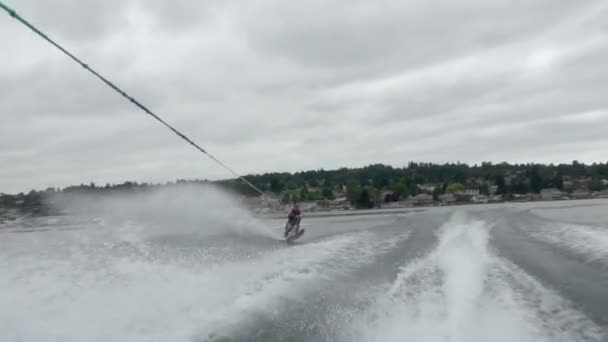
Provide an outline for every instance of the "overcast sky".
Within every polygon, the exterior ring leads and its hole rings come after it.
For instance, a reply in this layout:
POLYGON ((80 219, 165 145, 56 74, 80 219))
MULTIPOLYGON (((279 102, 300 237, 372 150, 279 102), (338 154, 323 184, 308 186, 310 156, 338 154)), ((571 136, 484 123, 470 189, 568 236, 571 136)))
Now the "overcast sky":
MULTIPOLYGON (((510 0, 328 1, 264 1, 58 0, 6 0, 18 12, 236 170, 243 173, 287 171, 384 163, 402 167, 410 161, 453 162, 507 161, 514 162, 608 161, 608 1, 541 0, 531 1, 510 0)), ((181 178, 227 178, 231 175, 151 119, 15 20, 1 12, 0 23, 0 193, 92 182, 102 184, 129 180, 159 182, 181 178)))

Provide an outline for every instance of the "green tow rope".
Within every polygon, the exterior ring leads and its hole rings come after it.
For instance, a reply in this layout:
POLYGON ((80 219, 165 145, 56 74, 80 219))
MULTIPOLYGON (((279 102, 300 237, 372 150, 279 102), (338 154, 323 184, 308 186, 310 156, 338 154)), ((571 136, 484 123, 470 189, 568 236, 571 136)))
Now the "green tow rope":
POLYGON ((181 138, 227 170, 239 179, 264 196, 264 192, 262 191, 232 169, 220 161, 178 130, 169 124, 141 103, 104 77, 97 72, 53 40, 18 14, 15 10, 9 7, 0 0, 0 7, 6 11, 9 15, 23 24, 62 52, 95 76, 107 85, 125 98, 168 128, 181 138))

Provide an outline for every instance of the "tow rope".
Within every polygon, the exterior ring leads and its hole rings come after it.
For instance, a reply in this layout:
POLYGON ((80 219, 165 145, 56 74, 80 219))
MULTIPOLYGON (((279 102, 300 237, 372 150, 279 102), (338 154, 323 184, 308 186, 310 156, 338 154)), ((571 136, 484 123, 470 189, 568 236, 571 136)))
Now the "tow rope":
POLYGON ((0 0, 0 7, 6 11, 9 15, 26 26, 41 37, 54 46, 103 82, 139 108, 162 124, 188 143, 214 161, 263 196, 265 193, 231 168, 226 165, 178 130, 165 121, 158 115, 153 112, 137 100, 128 94, 92 68, 49 37, 44 33, 22 17, 13 9, 9 7, 0 0))

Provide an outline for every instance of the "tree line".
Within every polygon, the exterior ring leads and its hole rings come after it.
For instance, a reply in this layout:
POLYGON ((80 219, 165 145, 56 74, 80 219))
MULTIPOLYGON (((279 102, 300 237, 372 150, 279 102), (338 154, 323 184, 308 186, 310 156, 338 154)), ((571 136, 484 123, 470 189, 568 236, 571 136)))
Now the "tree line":
MULTIPOLYGON (((341 168, 337 170, 315 170, 292 173, 268 173, 260 175, 250 175, 246 178, 263 191, 281 195, 283 202, 294 201, 303 201, 332 200, 338 195, 344 195, 351 204, 360 207, 372 207, 381 201, 388 199, 381 197, 381 192, 387 190, 392 191, 388 200, 401 200, 425 191, 420 185, 429 184, 433 185, 432 194, 435 200, 443 193, 455 193, 469 189, 474 189, 485 195, 502 195, 508 198, 516 194, 538 193, 545 188, 556 188, 563 191, 571 191, 575 189, 587 189, 591 191, 600 191, 606 189, 602 179, 608 179, 608 163, 594 163, 589 165, 574 161, 568 164, 517 164, 484 162, 480 164, 470 165, 463 163, 449 163, 443 164, 410 162, 406 167, 396 167, 380 164, 375 164, 360 168, 341 168), (570 188, 564 186, 564 179, 573 184, 570 188)), ((255 192, 231 180, 224 183, 232 185, 239 194, 254 196, 255 192)))
MULTIPOLYGON (((360 208, 372 207, 385 200, 395 201, 405 199, 425 191, 422 185, 433 184, 432 196, 436 199, 442 194, 474 189, 485 195, 502 195, 508 197, 517 194, 538 193, 545 188, 555 188, 565 191, 584 188, 590 191, 600 191, 606 188, 602 180, 608 179, 608 163, 585 164, 574 161, 568 164, 517 164, 484 162, 480 164, 451 163, 441 164, 412 162, 403 167, 375 164, 359 168, 340 168, 336 170, 314 170, 291 173, 269 173, 245 176, 251 183, 266 193, 275 195, 285 203, 297 201, 331 201, 339 197, 345 198, 353 205, 360 208), (390 191, 389 198, 382 198, 382 192, 390 191), (567 188, 564 183, 575 184, 567 188)), ((31 191, 26 194, 0 195, 0 207, 37 207, 49 196, 55 193, 91 193, 98 194, 129 191, 143 191, 176 184, 212 184, 237 194, 250 197, 260 195, 237 178, 217 181, 197 180, 183 180, 162 184, 153 184, 130 182, 100 186, 93 183, 67 187, 63 189, 49 188, 43 191, 31 191)))

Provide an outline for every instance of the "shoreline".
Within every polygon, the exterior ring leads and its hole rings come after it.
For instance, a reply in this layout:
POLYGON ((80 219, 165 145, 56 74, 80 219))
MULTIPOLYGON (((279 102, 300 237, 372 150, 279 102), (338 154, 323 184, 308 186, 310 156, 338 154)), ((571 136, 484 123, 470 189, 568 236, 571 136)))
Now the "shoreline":
MULTIPOLYGON (((497 206, 506 205, 523 205, 531 203, 546 204, 561 204, 552 207, 571 207, 574 202, 598 202, 605 201, 603 204, 608 205, 608 198, 587 198, 585 199, 546 200, 524 201, 508 201, 485 203, 464 203, 420 206, 410 207, 386 208, 363 209, 333 210, 321 210, 305 212, 304 217, 316 218, 323 217, 358 216, 368 216, 383 215, 400 214, 427 211, 434 208, 463 207, 497 206)), ((254 214, 255 217, 270 219, 283 219, 287 213, 279 212, 266 213, 254 214)))

